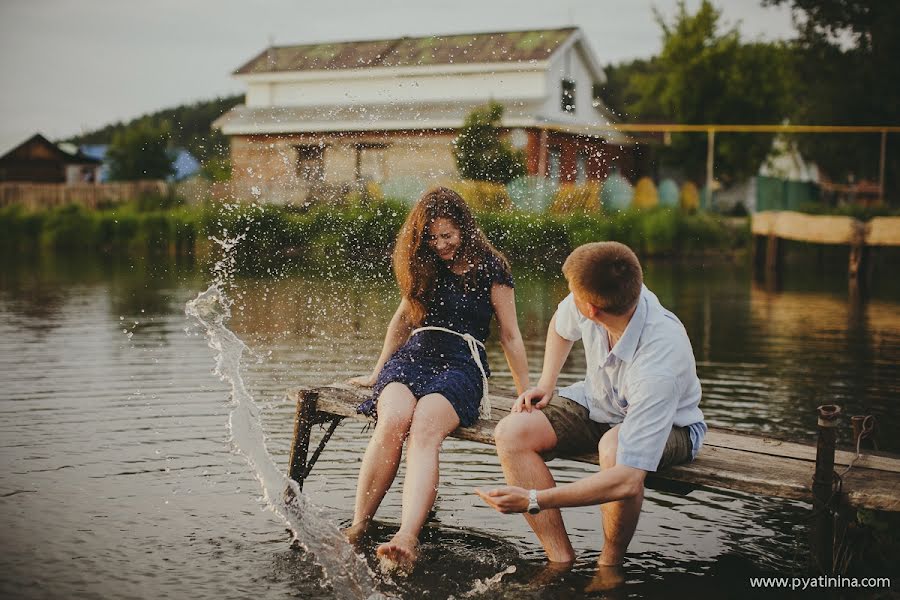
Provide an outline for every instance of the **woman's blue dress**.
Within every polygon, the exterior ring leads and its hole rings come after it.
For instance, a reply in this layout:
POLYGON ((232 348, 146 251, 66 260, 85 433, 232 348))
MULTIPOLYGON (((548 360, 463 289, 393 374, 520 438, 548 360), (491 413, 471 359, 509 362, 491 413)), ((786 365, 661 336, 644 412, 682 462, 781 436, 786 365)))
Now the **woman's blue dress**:
MULTIPOLYGON (((432 330, 416 333, 389 358, 379 374, 370 398, 359 406, 358 411, 369 416, 375 416, 377 398, 390 382, 400 382, 407 386, 417 399, 435 392, 446 397, 456 411, 462 426, 470 426, 477 421, 483 390, 482 376, 464 339, 456 335, 432 330)), ((475 267, 474 273, 457 275, 442 263, 439 267, 434 292, 422 325, 446 328, 463 334, 468 333, 484 344, 494 312, 491 302, 491 290, 494 283, 514 287, 511 273, 499 258, 491 256, 475 267)), ((482 363, 488 376, 490 372, 484 350, 479 348, 482 363)))

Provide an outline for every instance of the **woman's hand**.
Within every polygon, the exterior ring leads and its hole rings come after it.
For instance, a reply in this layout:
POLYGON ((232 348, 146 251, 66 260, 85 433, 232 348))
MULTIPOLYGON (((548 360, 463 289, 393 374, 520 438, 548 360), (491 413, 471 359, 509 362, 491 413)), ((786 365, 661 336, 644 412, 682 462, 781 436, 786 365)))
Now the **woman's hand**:
POLYGON ((554 389, 546 389, 540 386, 530 388, 518 396, 511 407, 510 412, 530 412, 534 409, 543 409, 550 401, 553 395, 554 389))
POLYGON ((349 384, 359 387, 370 388, 374 386, 377 380, 377 375, 373 373, 373 374, 354 377, 348 380, 349 384))

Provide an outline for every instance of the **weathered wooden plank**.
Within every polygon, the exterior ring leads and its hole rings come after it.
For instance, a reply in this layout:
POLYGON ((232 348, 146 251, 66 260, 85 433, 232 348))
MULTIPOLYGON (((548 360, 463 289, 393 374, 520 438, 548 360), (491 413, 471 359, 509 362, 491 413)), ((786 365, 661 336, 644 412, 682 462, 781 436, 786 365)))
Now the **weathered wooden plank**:
MULTIPOLYGON (((765 436, 757 436, 730 430, 710 429, 705 438, 704 445, 728 448, 761 454, 791 458, 815 462, 816 450, 815 445, 783 440, 765 436)), ((867 451, 861 455, 854 464, 854 468, 872 469, 900 473, 900 461, 883 453, 871 453, 867 451)), ((845 466, 850 464, 856 456, 856 452, 836 450, 835 464, 845 466)))
POLYGON ((866 225, 867 230, 866 237, 866 241, 867 245, 876 246, 900 246, 900 217, 877 217, 870 220, 866 225))
MULTIPOLYGON (((663 487, 665 482, 677 482, 694 486, 722 487, 748 493, 811 501, 816 449, 814 445, 733 431, 713 428, 708 432, 703 448, 695 461, 666 469, 663 473, 648 475, 648 486, 663 487)), ((900 458, 882 453, 875 455, 868 453, 857 460, 852 469, 842 477, 846 502, 855 507, 900 512, 900 458)), ((314 390, 319 393, 317 407, 320 412, 363 420, 367 418, 356 413, 356 407, 366 396, 366 392, 353 386, 337 384, 314 390)), ((456 438, 493 445, 493 430, 497 422, 508 413, 512 398, 492 395, 492 420, 481 420, 471 427, 458 429, 451 435, 456 438)), ((837 451, 836 471, 840 474, 855 456, 855 452, 837 451)), ((596 453, 566 458, 580 462, 597 464, 596 453)))
POLYGON ((855 242, 861 242, 868 246, 900 246, 900 217, 876 217, 865 223, 847 216, 813 215, 790 211, 764 211, 753 215, 751 221, 751 231, 753 235, 760 236, 774 235, 779 238, 812 243, 829 244, 851 244, 855 242))

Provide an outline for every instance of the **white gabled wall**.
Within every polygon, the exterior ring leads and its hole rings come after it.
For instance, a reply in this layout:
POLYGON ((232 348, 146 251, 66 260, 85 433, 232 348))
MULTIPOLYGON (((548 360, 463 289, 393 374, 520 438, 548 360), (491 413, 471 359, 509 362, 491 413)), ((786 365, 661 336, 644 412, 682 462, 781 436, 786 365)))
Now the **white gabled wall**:
POLYGON ((536 70, 446 74, 421 74, 414 76, 398 74, 374 74, 369 70, 360 70, 349 76, 314 79, 307 77, 296 80, 267 81, 249 80, 246 101, 247 107, 345 105, 395 102, 402 103, 419 103, 497 99, 502 100, 541 98, 546 96, 546 77, 543 70, 536 70))
POLYGON ((607 119, 606 115, 592 105, 592 88, 594 83, 600 83, 592 74, 582 56, 579 44, 572 44, 555 55, 546 73, 546 85, 548 95, 541 109, 541 117, 554 122, 568 122, 579 125, 606 123, 607 119), (575 80, 575 113, 569 113, 562 110, 561 102, 562 94, 562 82, 563 78, 575 80))

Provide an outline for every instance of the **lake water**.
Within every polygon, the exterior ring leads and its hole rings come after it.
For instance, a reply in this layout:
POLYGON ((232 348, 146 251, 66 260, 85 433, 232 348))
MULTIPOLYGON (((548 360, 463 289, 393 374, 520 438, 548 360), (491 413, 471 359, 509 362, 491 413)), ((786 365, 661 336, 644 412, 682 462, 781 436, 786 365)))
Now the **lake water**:
MULTIPOLYGON (((239 452, 229 422, 231 388, 212 373, 214 355, 201 331, 184 316, 185 303, 207 288, 211 275, 189 261, 19 257, 0 264, 0 448, 0 596, 12 598, 286 598, 351 597, 308 552, 290 547, 291 535, 263 495, 258 475, 239 452)), ((771 292, 754 285, 744 262, 647 264, 646 283, 682 319, 692 339, 704 392, 702 407, 710 425, 814 440, 816 405, 837 402, 847 414, 877 414, 881 449, 900 451, 896 433, 900 418, 900 289, 885 277, 865 305, 850 304, 842 275, 826 276, 805 264, 788 269, 783 291, 771 292)), ((295 413, 287 389, 341 380, 372 368, 398 297, 390 278, 307 275, 230 281, 226 291, 234 301, 229 328, 249 346, 242 363, 243 384, 258 404, 267 453, 285 471, 295 413)), ((482 504, 471 489, 501 483, 502 475, 493 448, 449 439, 442 454, 442 480, 433 520, 427 525, 419 569, 407 580, 377 582, 382 594, 413 598, 547 598, 584 596, 603 540, 597 508, 571 509, 564 514, 580 560, 570 573, 546 572, 538 544, 521 517, 499 515, 482 504)), ((722 595, 748 590, 748 576, 762 573, 788 575, 803 572, 809 511, 807 504, 716 490, 697 490, 686 496, 650 491, 628 556, 625 597, 670 598, 673 592, 722 595)), ((359 461, 370 434, 356 421, 339 427, 303 490, 339 526, 350 522, 359 461)), ((518 311, 533 377, 539 373, 546 325, 567 288, 559 276, 517 272, 518 311)), ((380 523, 366 556, 399 522, 401 473, 379 512, 380 523)), ((594 471, 590 466, 558 460, 552 465, 559 482, 573 481, 594 471)), ((496 386, 512 386, 498 343, 487 345, 496 386)), ((574 352, 560 381, 574 381, 584 369, 583 354, 574 352)), ((849 441, 849 426, 843 427, 840 441, 849 441)))

